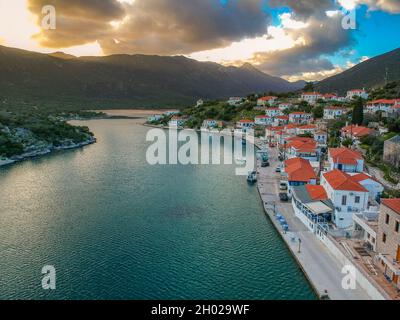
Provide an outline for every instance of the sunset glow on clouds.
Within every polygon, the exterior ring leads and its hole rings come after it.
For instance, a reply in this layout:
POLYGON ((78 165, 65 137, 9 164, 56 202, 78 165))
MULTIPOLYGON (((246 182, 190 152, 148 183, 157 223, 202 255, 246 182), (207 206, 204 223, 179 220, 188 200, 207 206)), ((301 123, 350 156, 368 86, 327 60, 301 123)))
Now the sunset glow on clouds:
POLYGON ((400 47, 400 41, 394 31, 400 27, 400 0, 271 0, 267 1, 259 0, 193 0, 189 1, 173 0, 0 0, 0 44, 41 52, 63 51, 75 55, 105 55, 118 53, 135 54, 185 55, 198 60, 237 65, 249 62, 265 72, 292 80, 317 80, 342 71, 366 58, 400 47), (57 30, 44 30, 39 27, 42 16, 41 9, 47 4, 54 5, 57 11, 57 30), (357 8, 357 30, 344 30, 341 25, 343 10, 357 8), (384 37, 385 44, 377 46, 375 40, 384 37))

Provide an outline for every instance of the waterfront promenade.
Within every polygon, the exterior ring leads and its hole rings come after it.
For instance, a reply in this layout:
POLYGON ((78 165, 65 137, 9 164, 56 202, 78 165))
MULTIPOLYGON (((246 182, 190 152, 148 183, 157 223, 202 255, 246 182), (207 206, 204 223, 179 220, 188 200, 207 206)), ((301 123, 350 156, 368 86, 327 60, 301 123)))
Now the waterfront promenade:
POLYGON ((291 203, 282 203, 279 199, 279 188, 280 174, 275 173, 275 168, 279 165, 277 149, 272 148, 270 151, 270 162, 271 166, 266 168, 261 168, 260 163, 257 164, 257 171, 259 172, 258 183, 258 189, 263 202, 264 208, 266 213, 270 218, 278 230, 315 290, 320 297, 327 295, 333 300, 367 300, 371 299, 363 289, 357 284, 356 290, 346 290, 342 288, 342 280, 345 275, 341 273, 342 267, 340 263, 310 231, 306 227, 294 214, 291 203), (274 216, 274 210, 286 218, 290 230, 285 234, 274 216), (298 239, 301 239, 300 252, 298 239))

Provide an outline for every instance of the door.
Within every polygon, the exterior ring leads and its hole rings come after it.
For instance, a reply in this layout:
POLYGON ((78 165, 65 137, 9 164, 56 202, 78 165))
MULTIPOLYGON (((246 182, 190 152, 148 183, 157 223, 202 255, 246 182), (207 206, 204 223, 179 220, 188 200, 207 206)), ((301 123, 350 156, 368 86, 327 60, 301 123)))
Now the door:
POLYGON ((398 280, 399 276, 397 275, 393 275, 393 280, 392 278, 393 283, 397 285, 398 280))
POLYGON ((398 245, 397 253, 396 257, 396 261, 400 261, 400 245, 398 245))

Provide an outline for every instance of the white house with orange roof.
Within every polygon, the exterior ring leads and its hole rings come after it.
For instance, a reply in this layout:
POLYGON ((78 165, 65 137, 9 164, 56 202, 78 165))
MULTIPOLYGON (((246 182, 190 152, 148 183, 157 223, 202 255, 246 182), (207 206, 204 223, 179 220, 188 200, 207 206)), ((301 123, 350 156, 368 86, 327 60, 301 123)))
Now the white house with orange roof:
POLYGON ((271 124, 273 120, 270 116, 264 115, 260 115, 255 117, 255 124, 258 125, 265 125, 263 126, 271 125, 271 124))
POLYGON ((297 127, 296 130, 296 134, 298 135, 302 135, 309 134, 314 135, 314 134, 318 129, 316 125, 312 124, 308 124, 306 125, 302 125, 297 127))
POLYGON ((326 120, 332 120, 340 118, 344 115, 346 114, 347 110, 345 107, 329 106, 324 108, 324 112, 323 119, 326 120))
POLYGON ((362 173, 364 170, 364 159, 361 153, 357 151, 344 147, 339 148, 331 148, 328 150, 328 154, 329 170, 337 169, 349 173, 362 173))
POLYGON ((274 96, 266 96, 259 98, 257 101, 257 105, 260 106, 270 106, 274 105, 278 97, 274 96))
POLYGON ((278 126, 285 125, 289 123, 289 116, 283 115, 279 116, 276 116, 273 120, 273 125, 278 126))
POLYGON ((364 109, 364 113, 367 113, 374 114, 379 111, 387 113, 392 113, 396 111, 395 105, 396 106, 400 105, 400 103, 397 102, 400 101, 400 100, 394 99, 380 99, 368 102, 364 109))
POLYGON ((301 101, 305 101, 312 105, 314 105, 318 100, 323 98, 323 96, 321 93, 317 92, 304 92, 303 94, 302 92, 300 99, 301 101))
POLYGON ((306 160, 313 161, 318 161, 319 157, 319 152, 317 142, 313 138, 303 137, 292 137, 285 140, 283 147, 285 151, 286 156, 288 159, 295 158, 302 158, 306 160))
POLYGON ((341 129, 341 134, 342 138, 350 138, 354 140, 358 140, 363 137, 367 136, 373 133, 375 131, 374 130, 363 126, 353 125, 347 125, 341 129))
POLYGON ((310 113, 308 113, 299 111, 297 112, 293 112, 289 114, 289 121, 290 123, 301 124, 307 124, 312 122, 313 118, 312 114, 310 113))
POLYGON ((236 123, 236 127, 239 129, 245 130, 248 129, 252 129, 254 127, 255 123, 254 121, 247 119, 243 119, 241 120, 240 120, 236 123))
POLYGON ((321 233, 326 233, 329 229, 329 223, 331 223, 334 210, 333 204, 329 199, 325 189, 320 185, 314 185, 306 184, 308 185, 294 186, 292 189, 292 204, 295 214, 309 230, 320 237, 322 237, 321 233))
POLYGON ((291 103, 287 102, 282 102, 284 103, 280 103, 278 106, 278 108, 282 111, 284 111, 292 107, 293 105, 291 103))
POLYGON ((288 195, 291 196, 291 191, 292 187, 302 185, 308 184, 317 185, 317 175, 313 168, 308 160, 301 158, 290 158, 292 159, 285 160, 282 175, 286 177, 288 181, 288 195))
POLYGON ((328 142, 328 135, 326 131, 318 130, 314 133, 314 140, 317 141, 318 145, 321 147, 326 147, 328 142))
POLYGON ((382 184, 376 179, 370 175, 364 172, 361 173, 349 173, 350 176, 351 174, 352 179, 358 182, 359 183, 369 191, 369 196, 371 200, 379 200, 384 190, 384 188, 382 184))
POLYGON ((245 100, 243 97, 230 97, 227 102, 230 106, 239 106, 243 104, 245 100))
POLYGON ((331 102, 332 101, 337 101, 339 97, 338 96, 336 93, 326 93, 328 94, 323 94, 322 100, 323 99, 325 101, 331 102))
POLYGON ((334 206, 334 213, 332 221, 339 229, 346 229, 352 227, 353 223, 353 214, 364 211, 368 208, 369 191, 357 181, 351 177, 351 175, 339 170, 334 170, 322 174, 321 179, 321 184, 327 192, 328 197, 332 202, 334 206))
POLYGON ((368 99, 369 95, 368 94, 365 90, 366 89, 352 89, 354 90, 349 90, 346 95, 346 98, 349 102, 350 101, 355 98, 360 98, 360 97, 364 99, 368 99))
POLYGON ((278 116, 282 116, 283 114, 283 112, 278 108, 269 108, 265 110, 265 115, 270 117, 273 118, 278 116))

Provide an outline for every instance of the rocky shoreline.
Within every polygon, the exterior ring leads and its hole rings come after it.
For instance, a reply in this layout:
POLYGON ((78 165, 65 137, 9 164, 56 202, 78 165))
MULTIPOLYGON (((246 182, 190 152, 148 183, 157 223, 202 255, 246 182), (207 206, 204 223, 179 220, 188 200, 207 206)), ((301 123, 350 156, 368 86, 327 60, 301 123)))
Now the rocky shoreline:
POLYGON ((95 137, 90 136, 87 140, 77 143, 71 142, 63 144, 65 145, 57 146, 49 145, 45 147, 40 147, 24 153, 20 155, 14 156, 7 158, 0 159, 0 167, 9 165, 29 159, 34 158, 52 153, 56 151, 68 150, 73 149, 81 148, 88 145, 93 144, 97 141, 95 137))

